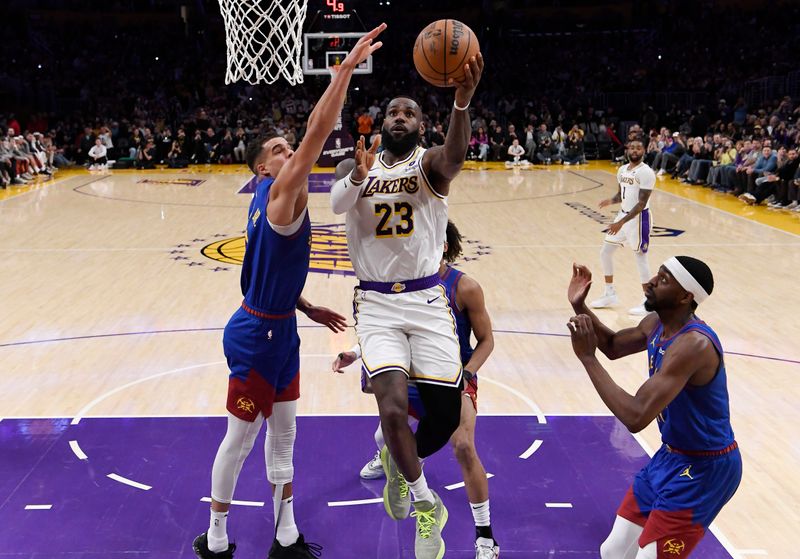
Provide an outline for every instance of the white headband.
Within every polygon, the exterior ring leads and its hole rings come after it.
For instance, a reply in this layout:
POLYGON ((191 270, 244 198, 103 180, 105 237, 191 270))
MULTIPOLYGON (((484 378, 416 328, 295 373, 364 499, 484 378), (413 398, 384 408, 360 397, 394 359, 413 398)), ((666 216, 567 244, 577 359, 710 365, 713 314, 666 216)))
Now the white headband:
POLYGON ((689 273, 676 257, 670 257, 663 265, 686 291, 693 294, 695 302, 699 304, 710 296, 697 281, 691 273, 689 273))

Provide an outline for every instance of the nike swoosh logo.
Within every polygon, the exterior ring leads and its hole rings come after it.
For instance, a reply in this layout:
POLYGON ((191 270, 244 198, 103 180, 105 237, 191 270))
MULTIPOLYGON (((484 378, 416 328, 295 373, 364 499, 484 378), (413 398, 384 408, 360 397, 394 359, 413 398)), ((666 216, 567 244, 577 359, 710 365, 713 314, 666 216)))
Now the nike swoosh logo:
POLYGON ((430 304, 439 298, 441 296, 438 296, 431 299, 427 300, 427 303, 430 304))

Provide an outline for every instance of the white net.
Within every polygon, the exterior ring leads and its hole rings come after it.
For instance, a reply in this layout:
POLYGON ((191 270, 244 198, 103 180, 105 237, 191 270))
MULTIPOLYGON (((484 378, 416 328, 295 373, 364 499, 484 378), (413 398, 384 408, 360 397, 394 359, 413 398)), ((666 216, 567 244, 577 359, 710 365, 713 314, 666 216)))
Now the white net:
POLYGON ((292 86, 304 82, 300 58, 302 47, 302 28, 306 16, 307 0, 219 0, 226 31, 227 61, 226 84, 242 80, 251 84, 273 83, 283 76, 292 86))

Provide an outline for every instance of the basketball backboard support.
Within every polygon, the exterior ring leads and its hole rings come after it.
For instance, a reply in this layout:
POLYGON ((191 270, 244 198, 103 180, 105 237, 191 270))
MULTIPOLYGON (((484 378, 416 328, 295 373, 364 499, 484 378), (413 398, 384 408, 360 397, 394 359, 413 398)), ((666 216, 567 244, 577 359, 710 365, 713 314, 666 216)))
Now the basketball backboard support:
MULTIPOLYGON (((304 33, 304 43, 302 65, 303 73, 307 75, 329 75, 329 68, 341 63, 360 38, 367 33, 361 32, 346 32, 342 33, 328 32, 304 33)), ((370 55, 365 61, 358 65, 353 74, 372 74, 372 56, 370 55)))

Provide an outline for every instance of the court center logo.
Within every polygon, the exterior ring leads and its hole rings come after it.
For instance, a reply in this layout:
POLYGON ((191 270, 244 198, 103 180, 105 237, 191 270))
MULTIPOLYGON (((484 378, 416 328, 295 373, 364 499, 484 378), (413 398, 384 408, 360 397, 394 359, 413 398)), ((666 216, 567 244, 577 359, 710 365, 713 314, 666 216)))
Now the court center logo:
MULTIPOLYGON (((239 235, 219 233, 178 244, 171 248, 168 253, 170 258, 177 263, 215 272, 238 271, 238 267, 242 265, 245 252, 245 238, 242 231, 239 235), (201 255, 206 258, 196 258, 201 255)), ((348 253, 345 224, 312 224, 311 249, 309 271, 328 275, 335 274, 349 276, 355 275, 348 253)), ((459 261, 474 261, 482 256, 491 254, 491 247, 479 241, 465 238, 462 245, 464 254, 459 261)))

